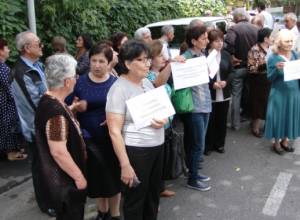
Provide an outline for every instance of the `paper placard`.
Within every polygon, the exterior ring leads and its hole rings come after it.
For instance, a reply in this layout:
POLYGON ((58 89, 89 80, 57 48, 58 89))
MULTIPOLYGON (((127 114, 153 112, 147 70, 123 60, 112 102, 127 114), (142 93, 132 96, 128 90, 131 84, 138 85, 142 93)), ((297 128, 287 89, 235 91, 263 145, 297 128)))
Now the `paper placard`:
POLYGON ((284 69, 283 67, 284 75, 284 81, 288 81, 293 80, 300 79, 300 60, 296 60, 292 61, 284 62, 284 69))
POLYGON ((189 59, 187 59, 185 63, 176 62, 172 62, 171 65, 174 87, 175 90, 186 88, 198 85, 207 83, 209 82, 209 78, 207 62, 205 55, 200 57, 189 59))
POLYGON ((151 125, 151 121, 154 119, 165 119, 175 114, 175 111, 166 90, 164 85, 137 96, 126 101, 126 104, 133 120, 136 130, 151 125))

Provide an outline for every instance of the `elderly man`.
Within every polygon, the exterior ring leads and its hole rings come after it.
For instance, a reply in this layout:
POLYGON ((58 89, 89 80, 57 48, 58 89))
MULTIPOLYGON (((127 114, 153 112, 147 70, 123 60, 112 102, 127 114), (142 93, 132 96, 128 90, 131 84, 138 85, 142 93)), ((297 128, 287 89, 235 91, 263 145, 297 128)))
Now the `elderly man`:
POLYGON ((165 59, 166 61, 171 60, 172 56, 171 57, 171 53, 169 49, 169 43, 173 41, 174 37, 174 27, 170 25, 166 25, 161 28, 162 37, 161 35, 160 41, 163 43, 163 47, 162 52, 165 59))
POLYGON ((294 42, 293 49, 296 50, 297 50, 297 43, 299 36, 300 38, 300 33, 297 26, 297 17, 294 13, 290 12, 291 13, 287 13, 284 17, 284 24, 287 30, 288 28, 294 35, 294 42))
POLYGON ((44 72, 41 63, 38 62, 39 58, 43 55, 42 50, 43 45, 41 43, 39 38, 33 33, 29 31, 19 33, 16 37, 16 47, 20 55, 15 64, 12 70, 12 78, 13 76, 12 89, 21 124, 22 133, 29 145, 29 149, 32 157, 32 175, 35 192, 36 200, 41 210, 52 216, 55 215, 54 210, 44 206, 43 201, 43 186, 39 182, 39 178, 37 175, 37 171, 39 168, 39 162, 36 156, 35 135, 34 118, 36 109, 40 99, 47 89, 44 72))
POLYGON ((149 28, 145 27, 141 27, 143 28, 139 28, 138 31, 137 29, 134 35, 134 38, 137 40, 143 41, 145 43, 150 43, 152 40, 151 32, 149 28))
POLYGON ((231 55, 234 68, 234 71, 231 78, 232 78, 231 84, 232 88, 232 96, 231 119, 231 125, 234 130, 239 130, 240 126, 240 109, 242 94, 244 83, 247 73, 247 58, 248 52, 253 45, 257 42, 257 36, 258 28, 248 22, 247 16, 247 12, 243 8, 239 8, 234 10, 233 14, 235 25, 231 26, 228 31, 225 38, 225 48, 231 55))

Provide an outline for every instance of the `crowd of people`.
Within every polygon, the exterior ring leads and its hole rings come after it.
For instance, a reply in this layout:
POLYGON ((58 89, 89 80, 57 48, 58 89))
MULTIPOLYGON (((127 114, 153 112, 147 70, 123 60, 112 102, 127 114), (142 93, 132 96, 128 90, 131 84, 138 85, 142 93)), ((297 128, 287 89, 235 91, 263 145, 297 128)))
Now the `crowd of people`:
POLYGON ((158 215, 160 196, 170 197, 176 195, 173 191, 166 189, 162 175, 164 163, 164 143, 169 134, 169 130, 173 123, 183 123, 184 132, 185 165, 188 169, 187 187, 200 191, 210 190, 210 177, 200 172, 204 164, 204 154, 208 156, 213 152, 225 153, 226 133, 228 126, 235 130, 241 129, 242 115, 251 117, 251 133, 258 138, 265 137, 272 140, 272 150, 279 155, 295 151, 288 142, 300 136, 300 111, 299 80, 284 81, 284 63, 298 59, 300 33, 297 27, 297 18, 292 12, 285 15, 285 27, 280 30, 275 28, 272 18, 265 10, 265 5, 259 5, 259 14, 250 22, 245 9, 237 9, 232 12, 234 25, 228 28, 227 34, 216 28, 207 28, 201 20, 197 19, 192 21, 186 30, 186 37, 179 56, 173 58, 168 48, 176 33, 173 26, 163 26, 161 39, 152 40, 151 31, 143 26, 135 32, 134 39, 130 39, 125 32, 114 33, 110 39, 94 43, 89 34, 80 34, 76 40, 77 53, 73 56, 67 51, 67 41, 61 36, 54 37, 52 42, 53 54, 46 59, 45 66, 40 62, 43 52, 43 45, 38 36, 30 31, 21 32, 16 37, 16 47, 20 55, 11 70, 5 63, 10 53, 6 40, 0 38, 0 76, 1 84, 0 129, 1 133, 0 144, 1 153, 6 153, 8 160, 25 160, 29 155, 36 200, 40 210, 59 220, 75 219, 83 220, 86 196, 96 199, 98 213, 96 220, 120 219, 121 212, 125 220, 156 220, 158 215), (190 87, 193 109, 187 112, 164 119, 153 119, 150 125, 137 130, 126 104, 127 100, 163 85, 171 98, 172 92, 171 62, 184 62, 188 59, 209 56, 213 51, 217 53, 216 60, 219 66, 217 73, 207 83, 190 87), (25 138, 27 145, 26 150, 20 134, 25 138), (120 213, 120 203, 123 197, 123 209, 120 213), (228 124, 227 115, 231 116, 228 124))

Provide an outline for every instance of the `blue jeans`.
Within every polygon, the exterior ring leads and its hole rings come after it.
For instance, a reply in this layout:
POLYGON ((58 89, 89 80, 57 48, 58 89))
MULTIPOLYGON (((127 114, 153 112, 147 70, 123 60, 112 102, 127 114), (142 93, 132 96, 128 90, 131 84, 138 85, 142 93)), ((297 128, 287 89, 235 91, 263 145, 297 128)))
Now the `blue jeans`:
POLYGON ((201 159, 202 159, 205 148, 205 139, 209 118, 209 113, 191 113, 189 123, 190 121, 191 142, 191 146, 189 160, 189 179, 192 180, 196 180, 198 175, 198 167, 201 159))

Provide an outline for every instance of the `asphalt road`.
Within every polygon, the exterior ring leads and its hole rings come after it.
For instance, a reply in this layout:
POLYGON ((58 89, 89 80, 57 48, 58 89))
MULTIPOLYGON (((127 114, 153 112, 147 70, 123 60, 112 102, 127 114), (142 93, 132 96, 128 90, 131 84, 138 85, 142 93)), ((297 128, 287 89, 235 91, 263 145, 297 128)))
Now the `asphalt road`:
MULTIPOLYGON (((158 220, 300 220, 300 140, 296 140, 293 144, 296 149, 295 153, 288 153, 281 157, 270 150, 271 143, 264 139, 255 138, 249 133, 247 124, 245 123, 241 131, 234 131, 228 130, 228 135, 225 154, 214 153, 205 157, 204 167, 202 172, 212 177, 210 182, 212 189, 207 192, 201 192, 186 188, 185 185, 186 181, 183 177, 176 180, 167 182, 167 186, 177 193, 175 197, 161 200, 159 216, 158 220)), ((35 204, 31 180, 29 180, 0 195, 0 219, 7 220, 17 219, 28 220, 43 220, 49 219, 39 211, 35 204)), ((89 200, 86 209, 86 219, 91 219, 95 214, 95 210, 94 201, 89 200)))

